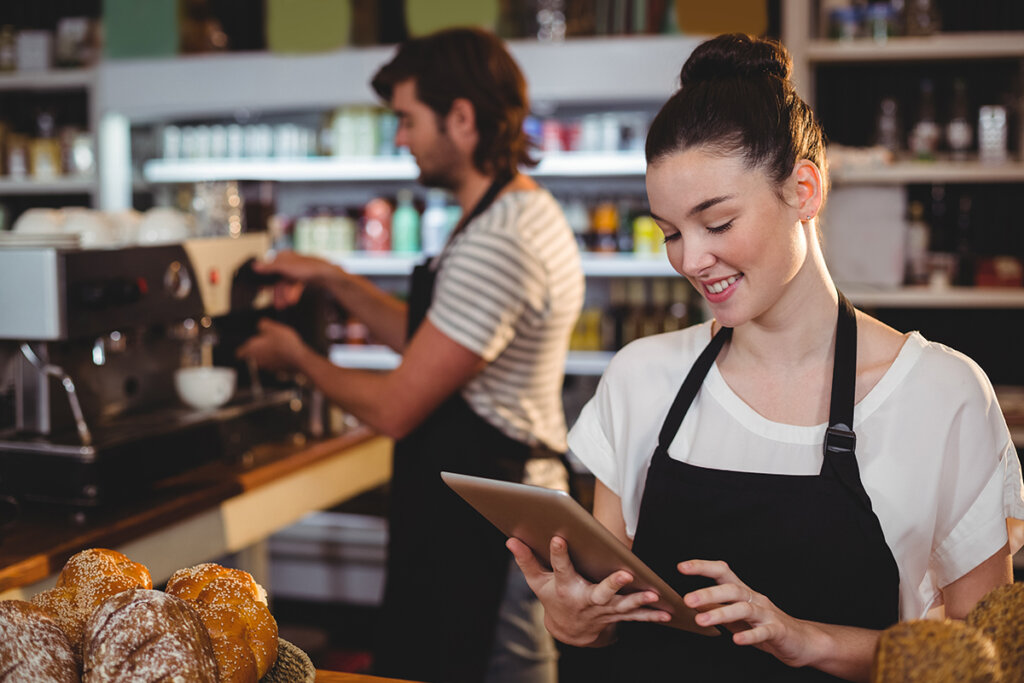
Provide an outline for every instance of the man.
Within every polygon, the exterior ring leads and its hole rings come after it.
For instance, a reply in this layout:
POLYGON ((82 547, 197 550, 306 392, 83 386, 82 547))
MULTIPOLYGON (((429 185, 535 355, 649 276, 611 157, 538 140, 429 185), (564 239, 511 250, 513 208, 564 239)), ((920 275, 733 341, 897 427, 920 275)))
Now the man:
POLYGON ((582 304, 584 284, 573 235, 553 197, 517 169, 531 163, 523 122, 529 108, 524 77, 498 38, 476 29, 454 29, 406 42, 374 78, 373 87, 400 118, 395 144, 408 147, 418 164, 421 184, 450 190, 464 213, 442 253, 414 271, 408 305, 396 300, 367 281, 317 259, 284 253, 260 269, 284 275, 286 280, 325 288, 378 339, 403 355, 397 369, 384 373, 339 368, 303 345, 293 330, 267 320, 239 353, 265 368, 295 370, 308 376, 330 399, 377 430, 396 439, 389 519, 388 573, 374 673, 425 681, 554 681, 556 655, 539 607, 516 571, 508 573, 510 557, 501 534, 446 487, 438 475, 443 470, 550 485, 566 475, 557 458, 566 450, 561 390, 568 339, 582 304))

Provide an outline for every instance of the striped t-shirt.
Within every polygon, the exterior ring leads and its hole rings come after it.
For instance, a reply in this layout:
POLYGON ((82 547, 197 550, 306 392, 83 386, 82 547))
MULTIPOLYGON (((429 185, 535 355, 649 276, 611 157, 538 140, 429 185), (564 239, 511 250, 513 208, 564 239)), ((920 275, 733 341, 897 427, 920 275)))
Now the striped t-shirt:
POLYGON ((462 395, 476 413, 510 437, 532 445, 542 444, 559 451, 566 451, 566 428, 561 395, 569 337, 583 305, 584 283, 578 250, 571 230, 556 200, 544 189, 505 192, 451 241, 442 253, 428 318, 444 335, 481 356, 489 364, 462 389, 462 395))

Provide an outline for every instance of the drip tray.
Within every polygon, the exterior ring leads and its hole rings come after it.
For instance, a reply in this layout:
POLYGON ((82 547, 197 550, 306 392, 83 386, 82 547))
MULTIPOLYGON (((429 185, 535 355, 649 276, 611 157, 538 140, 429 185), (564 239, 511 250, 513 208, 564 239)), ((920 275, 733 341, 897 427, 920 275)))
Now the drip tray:
POLYGON ((92 446, 81 446, 74 432, 51 439, 19 438, 12 434, 0 435, 0 489, 21 499, 94 508, 108 501, 128 499, 145 493, 155 481, 180 474, 213 461, 239 462, 246 452, 258 444, 279 441, 302 430, 303 422, 300 399, 295 391, 266 392, 260 397, 240 394, 235 400, 217 409, 198 411, 175 407, 120 419, 95 427, 92 446))

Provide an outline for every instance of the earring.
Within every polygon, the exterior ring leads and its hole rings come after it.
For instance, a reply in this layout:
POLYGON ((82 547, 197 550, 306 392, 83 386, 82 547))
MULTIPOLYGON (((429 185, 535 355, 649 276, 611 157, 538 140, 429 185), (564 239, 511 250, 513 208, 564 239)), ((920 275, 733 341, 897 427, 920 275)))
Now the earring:
POLYGON ((806 220, 808 221, 813 219, 813 215, 807 215, 804 220, 806 220))

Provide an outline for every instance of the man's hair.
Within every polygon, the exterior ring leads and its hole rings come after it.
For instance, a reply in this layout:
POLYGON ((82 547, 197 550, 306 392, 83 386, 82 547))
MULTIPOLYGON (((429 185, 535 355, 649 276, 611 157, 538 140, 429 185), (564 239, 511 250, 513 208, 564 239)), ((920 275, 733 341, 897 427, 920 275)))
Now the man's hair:
POLYGON ((473 28, 454 28, 407 41, 401 45, 395 57, 378 71, 371 84, 380 97, 390 103, 395 85, 413 78, 418 99, 428 106, 441 118, 448 115, 456 98, 464 98, 473 105, 479 140, 473 155, 474 166, 483 173, 496 176, 515 174, 520 165, 532 166, 536 164, 530 154, 532 143, 523 129, 529 106, 526 83, 520 69, 499 38, 488 32, 473 28))

